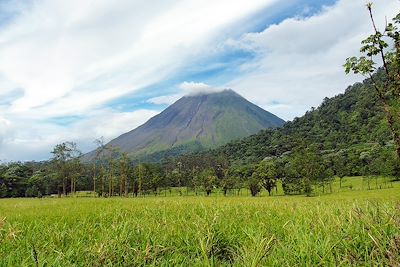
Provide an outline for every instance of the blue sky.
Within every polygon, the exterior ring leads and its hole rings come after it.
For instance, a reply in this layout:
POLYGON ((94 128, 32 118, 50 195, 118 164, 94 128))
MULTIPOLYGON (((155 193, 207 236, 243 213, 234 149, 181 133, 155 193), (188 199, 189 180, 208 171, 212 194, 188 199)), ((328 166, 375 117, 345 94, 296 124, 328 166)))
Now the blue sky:
MULTIPOLYGON (((0 160, 36 160, 47 159, 53 146, 62 141, 75 141, 84 152, 94 148, 93 140, 102 136, 109 140, 140 125, 185 94, 231 88, 251 101, 286 120, 290 120, 320 103, 325 96, 333 96, 343 91, 350 84, 363 78, 356 76, 346 76, 341 67, 346 57, 357 54, 360 40, 371 32, 364 0, 238 0, 234 1, 222 0, 167 0, 151 2, 144 0, 121 0, 117 2, 109 0, 0 0, 0 160)), ((374 5, 377 21, 384 21, 385 16, 392 17, 400 7, 398 0, 376 0, 374 5)))

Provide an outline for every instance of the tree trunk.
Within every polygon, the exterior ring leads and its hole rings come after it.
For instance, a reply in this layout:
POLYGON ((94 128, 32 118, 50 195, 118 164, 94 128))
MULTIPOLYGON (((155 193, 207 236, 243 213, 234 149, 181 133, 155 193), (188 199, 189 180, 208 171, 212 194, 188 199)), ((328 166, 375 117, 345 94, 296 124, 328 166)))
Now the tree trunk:
POLYGON ((93 193, 95 197, 96 195, 96 176, 94 173, 93 180, 93 193))
POLYGON ((111 185, 112 187, 111 180, 111 175, 109 178, 109 185, 108 192, 109 190, 108 194, 110 198, 111 195, 111 185))
POLYGON ((74 186, 74 180, 72 175, 71 180, 71 187, 70 192, 71 190, 71 196, 73 194, 74 186))
POLYGON ((66 189, 65 178, 63 178, 63 184, 62 182, 63 191, 63 195, 66 196, 66 189))
POLYGON ((114 196, 114 178, 112 174, 111 177, 111 196, 114 196))
POLYGON ((102 192, 101 193, 104 198, 105 190, 104 180, 104 176, 103 174, 101 181, 102 182, 101 186, 102 190, 101 188, 102 192))
POLYGON ((124 178, 125 186, 124 184, 125 189, 124 187, 125 191, 125 197, 128 197, 128 180, 126 175, 124 178))

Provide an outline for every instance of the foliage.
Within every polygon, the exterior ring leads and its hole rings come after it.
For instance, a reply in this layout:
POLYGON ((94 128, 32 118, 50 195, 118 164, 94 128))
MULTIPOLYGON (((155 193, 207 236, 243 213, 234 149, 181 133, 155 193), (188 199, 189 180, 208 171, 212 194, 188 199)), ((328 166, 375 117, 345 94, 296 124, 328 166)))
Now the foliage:
POLYGON ((64 143, 57 144, 52 151, 53 157, 51 161, 53 168, 54 172, 56 175, 58 183, 58 195, 67 195, 67 181, 70 180, 71 182, 71 192, 74 192, 74 189, 76 172, 79 172, 79 166, 80 162, 79 159, 81 152, 77 148, 76 143, 72 142, 62 142, 64 143))
POLYGON ((356 74, 360 73, 365 76, 370 78, 377 95, 383 107, 389 127, 391 131, 396 148, 398 159, 400 162, 400 33, 399 29, 400 21, 400 12, 396 17, 392 19, 392 23, 387 24, 384 30, 380 31, 377 27, 374 20, 372 10, 372 3, 368 3, 367 7, 370 15, 374 33, 362 41, 362 46, 360 50, 364 55, 360 57, 349 57, 344 65, 346 73, 352 72, 356 74), (382 62, 381 70, 385 74, 383 79, 376 79, 373 75, 377 68, 375 67, 377 59, 382 62), (394 46, 389 48, 389 44, 394 46))
POLYGON ((256 180, 260 181, 262 185, 268 192, 270 196, 272 191, 276 186, 278 174, 276 165, 275 161, 271 160, 266 160, 268 161, 263 160, 265 161, 260 162, 257 167, 253 175, 256 180))
POLYGON ((248 180, 248 186, 252 196, 255 197, 261 190, 261 182, 255 174, 254 172, 253 174, 248 180))

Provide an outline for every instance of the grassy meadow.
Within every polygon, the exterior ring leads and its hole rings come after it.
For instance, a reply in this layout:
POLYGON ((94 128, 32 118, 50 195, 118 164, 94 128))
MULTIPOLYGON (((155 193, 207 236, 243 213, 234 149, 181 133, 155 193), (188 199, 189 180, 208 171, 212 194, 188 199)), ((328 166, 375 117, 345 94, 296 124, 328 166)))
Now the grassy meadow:
POLYGON ((340 190, 337 181, 333 184, 332 194, 323 194, 312 197, 276 195, 271 197, 264 195, 254 198, 244 195, 224 197, 215 193, 211 197, 197 196, 150 196, 138 198, 84 198, 0 199, 0 266, 196 266, 398 266, 400 259, 400 184, 371 180, 371 184, 389 188, 368 190, 365 178, 345 178, 340 190))

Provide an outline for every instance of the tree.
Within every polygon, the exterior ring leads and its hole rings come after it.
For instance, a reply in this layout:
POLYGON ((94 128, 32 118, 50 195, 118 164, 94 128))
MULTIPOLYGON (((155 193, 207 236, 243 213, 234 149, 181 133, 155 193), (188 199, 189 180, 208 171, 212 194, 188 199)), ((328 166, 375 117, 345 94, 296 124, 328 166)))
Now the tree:
POLYGON ((154 173, 152 164, 140 163, 142 164, 138 164, 135 168, 134 171, 135 180, 133 185, 134 193, 135 196, 144 194, 145 193, 150 190, 157 190, 158 186, 153 178, 154 173))
POLYGON ((221 186, 223 190, 224 196, 226 196, 228 191, 229 190, 233 189, 238 186, 238 183, 237 176, 228 172, 224 176, 220 183, 220 187, 221 186))
POLYGON ((333 170, 335 175, 339 177, 339 185, 340 189, 342 188, 343 178, 347 175, 349 175, 350 171, 346 162, 348 162, 348 158, 343 151, 339 151, 339 152, 334 154, 333 157, 333 170))
POLYGON ((260 163, 253 174, 254 177, 259 180, 264 188, 268 191, 270 197, 272 190, 276 187, 277 175, 277 168, 275 162, 272 160, 265 161, 265 160, 261 162, 260 163))
POLYGON ((120 172, 120 194, 121 196, 123 192, 126 198, 128 195, 129 190, 128 189, 128 178, 130 171, 130 164, 128 156, 126 153, 123 153, 120 159, 120 166, 119 164, 120 172))
POLYGON ((251 196, 255 197, 261 190, 260 180, 254 175, 254 172, 252 176, 248 181, 248 185, 251 195, 251 196))
POLYGON ((110 144, 106 146, 107 156, 107 168, 108 172, 107 176, 108 180, 108 195, 109 197, 114 196, 114 192, 115 182, 114 180, 117 163, 116 157, 119 153, 118 148, 114 147, 110 144))
POLYGON ((2 164, 0 164, 0 198, 3 198, 7 197, 7 187, 5 181, 4 175, 6 170, 6 166, 2 164))
POLYGON ((7 190, 8 192, 7 187, 4 183, 1 183, 0 186, 0 198, 4 198, 7 197, 7 190))
POLYGON ((76 189, 77 183, 84 170, 84 167, 80 159, 82 153, 78 150, 77 149, 73 152, 76 153, 72 155, 72 159, 69 162, 69 166, 70 166, 69 170, 70 174, 69 174, 71 178, 70 179, 71 183, 70 187, 70 191, 72 194, 76 192, 76 189))
POLYGON ((389 149, 385 147, 376 147, 371 151, 373 156, 370 161, 369 168, 370 174, 374 175, 375 179, 375 188, 381 188, 381 185, 378 186, 378 180, 379 176, 384 176, 384 182, 387 187, 387 178, 395 176, 396 166, 396 156, 393 150, 389 149))
POLYGON ((19 162, 13 162, 8 164, 7 165, 1 179, 0 184, 4 184, 3 189, 6 188, 6 197, 21 197, 25 196, 26 187, 27 181, 32 174, 34 170, 26 164, 19 162))
POLYGON ((198 174, 199 176, 199 180, 200 180, 204 190, 206 192, 206 196, 209 196, 211 193, 216 184, 217 178, 213 169, 209 168, 202 171, 198 174))
POLYGON ((53 191, 57 189, 56 184, 54 184, 54 182, 51 178, 51 173, 48 171, 50 170, 42 169, 34 172, 32 176, 27 180, 27 191, 26 195, 29 196, 36 196, 40 193, 41 195, 45 194, 49 194, 53 191), (37 194, 32 194, 35 190, 37 194), (32 191, 28 191, 29 188, 32 191), (31 193, 30 195, 28 194, 31 193))
POLYGON ((238 194, 240 194, 241 187, 242 188, 244 188, 249 186, 248 180, 249 182, 249 180, 252 176, 256 168, 256 165, 250 164, 245 164, 247 165, 237 166, 232 166, 229 171, 232 176, 233 176, 236 182, 236 186, 238 189, 238 194))
MULTIPOLYGON (((99 137, 101 138, 95 140, 94 143, 95 143, 97 147, 95 151, 95 156, 92 164, 93 178, 93 192, 95 196, 96 194, 96 180, 99 172, 97 169, 98 164, 102 170, 103 166, 103 160, 106 149, 105 141, 103 137, 99 137)), ((104 181, 102 181, 102 190, 101 194, 105 193, 104 192, 104 181)))
POLYGON ((352 72, 356 74, 361 74, 364 76, 369 77, 372 82, 373 87, 383 106, 386 117, 396 148, 397 157, 400 162, 400 32, 398 27, 400 24, 400 13, 393 19, 393 23, 387 24, 383 32, 378 29, 375 23, 372 11, 372 3, 368 3, 367 6, 371 20, 374 33, 362 41, 362 46, 360 50, 364 55, 360 57, 353 57, 347 58, 344 65, 346 74, 352 72), (382 74, 376 78, 372 75, 378 68, 375 67, 377 58, 383 63, 379 69, 382 74), (389 48, 389 43, 393 43, 393 47, 389 48))
POLYGON ((303 191, 304 186, 303 181, 300 174, 298 173, 297 166, 294 166, 293 162, 286 159, 287 160, 284 164, 284 173, 282 179, 281 177, 283 192, 287 195, 301 194, 303 191))
POLYGON ((313 192, 313 185, 318 184, 325 184, 326 178, 330 176, 327 172, 327 169, 319 149, 318 149, 317 145, 311 145, 305 148, 298 148, 292 156, 291 162, 291 166, 295 175, 299 175, 301 177, 303 186, 303 191, 307 196, 311 196, 313 192))
POLYGON ((52 162, 58 177, 58 194, 60 198, 61 192, 65 195, 67 195, 67 182, 68 178, 74 179, 70 172, 74 170, 72 162, 78 158, 81 154, 77 148, 76 143, 72 142, 64 142, 56 145, 51 153, 53 154, 52 162))

